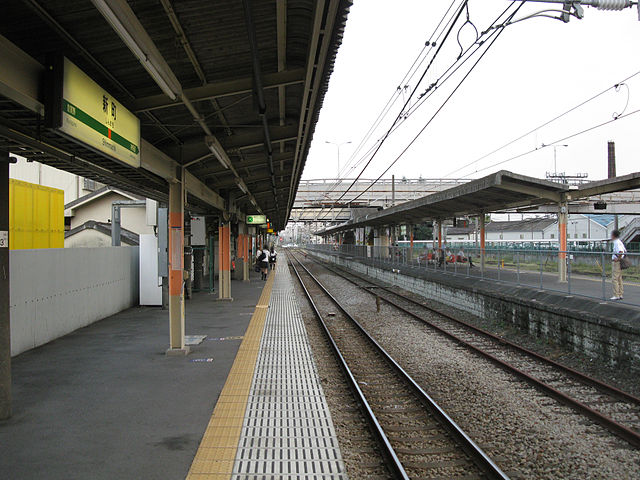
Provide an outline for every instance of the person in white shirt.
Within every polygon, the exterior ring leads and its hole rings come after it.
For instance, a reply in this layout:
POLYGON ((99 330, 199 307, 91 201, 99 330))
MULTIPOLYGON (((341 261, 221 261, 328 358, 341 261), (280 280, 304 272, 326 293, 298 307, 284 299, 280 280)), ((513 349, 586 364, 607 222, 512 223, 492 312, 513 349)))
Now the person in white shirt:
POLYGON ((611 235, 612 245, 612 276, 613 296, 610 300, 619 300, 623 299, 623 286, 621 262, 627 252, 623 243, 620 239, 620 232, 617 230, 613 230, 611 235))
POLYGON ((269 263, 270 253, 269 249, 265 247, 265 248, 258 252, 257 260, 259 263, 261 271, 261 276, 262 280, 267 280, 269 268, 269 263))

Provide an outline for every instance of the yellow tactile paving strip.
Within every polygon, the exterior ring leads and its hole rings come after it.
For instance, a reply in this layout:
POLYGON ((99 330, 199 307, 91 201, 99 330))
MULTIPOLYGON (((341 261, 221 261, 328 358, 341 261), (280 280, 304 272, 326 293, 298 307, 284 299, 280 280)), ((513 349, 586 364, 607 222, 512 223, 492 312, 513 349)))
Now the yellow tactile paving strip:
POLYGON ((275 276, 275 270, 272 270, 262 292, 219 398, 188 473, 187 480, 230 480, 233 469, 251 387, 275 276))

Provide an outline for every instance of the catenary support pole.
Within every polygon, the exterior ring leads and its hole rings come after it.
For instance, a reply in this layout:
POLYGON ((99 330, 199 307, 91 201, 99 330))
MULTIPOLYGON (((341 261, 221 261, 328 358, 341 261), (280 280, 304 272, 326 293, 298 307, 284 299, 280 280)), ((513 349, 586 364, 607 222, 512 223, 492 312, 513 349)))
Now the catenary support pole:
POLYGON ((8 419, 11 415, 11 350, 10 327, 10 292, 9 223, 9 152, 0 151, 0 420, 8 419))
POLYGON ((185 345, 184 335, 185 331, 184 284, 184 190, 182 181, 169 184, 169 236, 168 241, 169 259, 169 309, 170 331, 170 347, 166 352, 170 355, 188 354, 189 349, 185 345))

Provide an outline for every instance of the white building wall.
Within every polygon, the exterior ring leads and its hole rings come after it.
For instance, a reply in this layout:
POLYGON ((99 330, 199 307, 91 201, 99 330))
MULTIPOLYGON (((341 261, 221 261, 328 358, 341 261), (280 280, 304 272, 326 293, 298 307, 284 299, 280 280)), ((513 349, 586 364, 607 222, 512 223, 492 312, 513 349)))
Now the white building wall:
POLYGON ((28 162, 22 157, 16 156, 18 161, 14 164, 10 164, 10 178, 49 187, 60 189, 64 191, 64 202, 65 204, 75 200, 87 192, 83 189, 83 182, 82 178, 74 174, 45 165, 38 162, 28 162))
POLYGON ((10 252, 11 272, 10 277, 11 352, 15 355, 53 340, 137 304, 138 300, 138 247, 110 247, 106 248, 14 250, 10 252))
POLYGON ((509 231, 505 232, 493 231, 486 231, 486 241, 496 241, 500 240, 507 241, 534 240, 539 240, 547 238, 542 231, 524 231, 509 231))
MULTIPOLYGON (((90 220, 101 222, 109 222, 111 219, 113 201, 131 200, 115 192, 111 192, 102 197, 75 209, 74 210, 74 215, 71 220, 71 229, 79 226, 90 220)), ((138 234, 154 233, 153 226, 147 226, 146 210, 143 205, 142 207, 127 207, 121 209, 121 227, 138 234)))
POLYGON ((102 247, 110 247, 112 243, 110 235, 106 235, 101 232, 94 229, 85 229, 69 237, 65 238, 64 243, 65 248, 79 248, 102 247))

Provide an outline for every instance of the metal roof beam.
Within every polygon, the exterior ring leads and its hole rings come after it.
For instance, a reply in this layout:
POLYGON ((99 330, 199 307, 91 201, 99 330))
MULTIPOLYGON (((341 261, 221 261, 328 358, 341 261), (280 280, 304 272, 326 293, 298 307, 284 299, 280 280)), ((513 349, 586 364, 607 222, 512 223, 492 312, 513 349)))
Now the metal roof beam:
POLYGON ((4 96, 42 116, 44 115, 44 106, 40 97, 40 79, 44 72, 44 67, 38 62, 24 52, 7 39, 0 35, 0 64, 6 67, 0 69, 0 96, 4 96))
MULTIPOLYGON (((190 88, 183 91, 186 96, 193 102, 197 102, 229 96, 241 94, 251 93, 253 88, 253 77, 240 78, 240 79, 211 83, 198 87, 190 88)), ((263 74, 263 87, 266 88, 285 87, 283 86, 302 83, 304 76, 304 69, 299 68, 273 73, 263 74)), ((140 98, 132 102, 132 109, 137 112, 150 111, 179 106, 184 103, 179 99, 171 100, 167 95, 162 94, 140 98)))
POLYGON ((310 47, 309 51, 301 113, 293 169, 294 174, 291 181, 288 202, 285 214, 288 214, 295 200, 295 195, 304 165, 304 161, 307 149, 311 140, 311 134, 314 127, 313 117, 324 76, 319 73, 325 68, 340 3, 340 0, 315 1, 315 8, 310 47))
MULTIPOLYGON (((284 71, 286 68, 287 24, 287 0, 277 0, 276 7, 277 42, 278 73, 284 71)), ((280 124, 282 127, 285 123, 286 107, 286 97, 285 99, 286 90, 285 86, 281 84, 278 88, 279 116, 280 124)), ((281 153, 284 149, 284 143, 280 145, 281 153)))
POLYGON ((140 61, 151 77, 166 95, 173 99, 179 98, 190 113, 195 121, 203 130, 208 147, 214 154, 221 164, 233 172, 237 179, 237 187, 252 198, 252 194, 246 190, 243 180, 233 167, 226 152, 208 126, 204 118, 192 104, 187 94, 183 91, 182 86, 151 38, 129 5, 126 0, 91 0, 95 7, 100 12, 136 58, 140 61))

